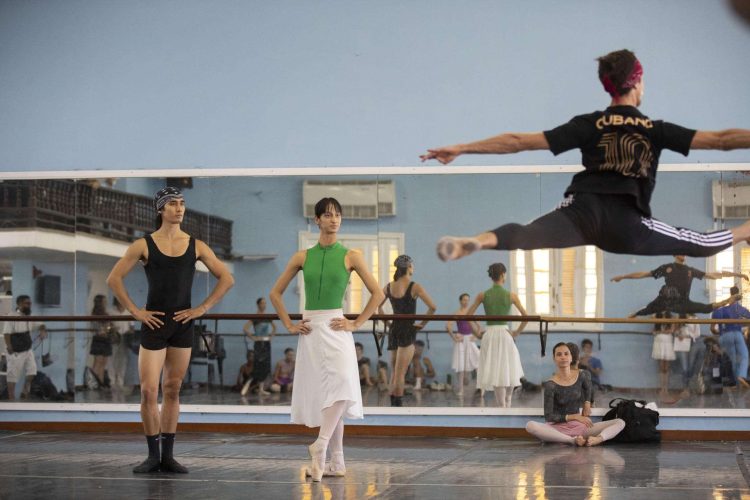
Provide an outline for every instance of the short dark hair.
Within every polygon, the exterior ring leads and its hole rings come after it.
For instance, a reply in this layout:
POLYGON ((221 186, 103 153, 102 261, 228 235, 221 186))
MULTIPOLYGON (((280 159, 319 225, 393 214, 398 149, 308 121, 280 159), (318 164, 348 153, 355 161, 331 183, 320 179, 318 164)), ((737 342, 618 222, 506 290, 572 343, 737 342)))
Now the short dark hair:
POLYGON ((460 301, 465 296, 470 298, 470 295, 469 294, 464 292, 465 293, 460 294, 459 299, 460 301))
POLYGON ((593 343, 590 339, 586 338, 581 341, 581 347, 583 347, 587 345, 589 345, 593 347, 593 343))
POLYGON ((290 347, 284 350, 284 354, 286 354, 290 352, 290 351, 294 351, 294 349, 290 347))
POLYGON ((355 348, 358 347, 364 349, 363 344, 359 342, 355 342, 355 348))
POLYGON ((598 58, 598 75, 600 80, 603 80, 606 75, 616 88, 619 95, 626 95, 632 88, 624 88, 623 86, 632 73, 637 60, 635 55, 632 51, 625 49, 612 52, 598 58))
POLYGON ((265 300, 264 299, 264 297, 259 297, 256 301, 256 305, 259 305, 261 301, 265 300))
POLYGON ((414 345, 424 347, 425 345, 424 341, 420 340, 416 340, 414 343, 414 345))
POLYGON ((572 342, 565 343, 568 347, 571 354, 571 364, 575 365, 576 364, 578 363, 579 359, 580 352, 578 347, 576 343, 572 342))
POLYGON ((29 300, 30 300, 30 296, 28 295, 18 295, 16 299, 16 305, 20 305, 21 302, 28 299, 29 300))
POLYGON ((488 270, 488 274, 490 278, 494 281, 498 281, 502 275, 506 273, 506 268, 504 264, 500 263, 494 263, 489 266, 488 270))
POLYGON ((732 295, 736 295, 740 293, 739 287, 736 286, 732 286, 730 289, 730 294, 732 295))
POLYGON ((335 209, 337 213, 342 214, 342 209, 341 205, 338 200, 332 197, 325 197, 320 200, 316 203, 314 211, 317 218, 320 218, 331 206, 335 209))

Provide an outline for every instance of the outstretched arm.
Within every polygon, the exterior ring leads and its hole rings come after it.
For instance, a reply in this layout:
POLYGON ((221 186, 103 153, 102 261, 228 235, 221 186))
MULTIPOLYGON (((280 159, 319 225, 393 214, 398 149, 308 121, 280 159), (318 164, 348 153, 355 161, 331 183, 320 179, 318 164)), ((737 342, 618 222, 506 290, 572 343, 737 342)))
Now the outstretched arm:
POLYGON ((690 149, 719 150, 724 150, 745 149, 750 148, 750 130, 744 129, 728 129, 719 131, 697 131, 692 140, 690 149))
POLYGON ((649 271, 642 272, 636 272, 624 275, 619 275, 612 278, 611 279, 612 282, 618 282, 624 279, 640 279, 645 278, 652 277, 652 273, 649 271))
POLYGON ((451 162, 458 156, 464 154, 507 154, 533 150, 549 149, 549 144, 542 131, 534 133, 506 133, 486 139, 470 143, 431 149, 425 154, 420 156, 422 162, 436 158, 443 165, 451 162))
POLYGON ((746 281, 750 281, 748 275, 740 273, 736 273, 729 271, 720 271, 718 272, 708 272, 704 274, 704 277, 708 279, 720 279, 726 277, 735 277, 745 279, 746 281))

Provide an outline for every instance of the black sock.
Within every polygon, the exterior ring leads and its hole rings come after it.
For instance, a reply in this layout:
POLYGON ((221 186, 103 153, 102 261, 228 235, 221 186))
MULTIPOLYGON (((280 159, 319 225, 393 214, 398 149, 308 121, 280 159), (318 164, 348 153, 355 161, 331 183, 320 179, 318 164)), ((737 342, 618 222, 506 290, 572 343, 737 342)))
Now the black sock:
POLYGON ((151 436, 146 436, 149 450, 149 456, 140 464, 133 469, 133 473, 147 473, 158 472, 160 468, 160 463, 159 434, 151 436))
POLYGON ((162 433, 161 437, 162 447, 161 462, 160 467, 162 472, 184 473, 188 473, 187 468, 178 463, 173 456, 173 448, 175 437, 175 433, 162 433))
POLYGON ((149 457, 154 458, 158 461, 160 458, 160 449, 159 444, 160 438, 159 434, 151 436, 146 436, 149 452, 149 457))
POLYGON ((173 449, 175 438, 175 433, 161 433, 161 455, 162 459, 169 458, 173 458, 173 449))

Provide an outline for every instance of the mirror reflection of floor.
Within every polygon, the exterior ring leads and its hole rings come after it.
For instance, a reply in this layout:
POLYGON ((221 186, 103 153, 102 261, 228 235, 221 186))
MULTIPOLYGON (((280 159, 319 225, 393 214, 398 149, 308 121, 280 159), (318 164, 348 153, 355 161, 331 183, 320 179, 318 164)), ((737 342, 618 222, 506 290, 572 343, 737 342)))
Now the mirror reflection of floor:
MULTIPOLYGON (((598 391, 595 395, 595 407, 605 408, 613 398, 641 399, 656 402, 660 408, 750 408, 750 390, 724 390, 721 394, 691 395, 683 397, 678 390, 671 391, 666 399, 662 397, 656 389, 647 389, 640 391, 598 391)), ((289 405, 291 401, 291 394, 273 394, 262 396, 253 393, 243 398, 239 393, 226 388, 200 386, 195 388, 187 385, 182 389, 180 400, 184 404, 250 405, 279 406, 289 405)), ((478 393, 467 388, 461 397, 450 390, 434 391, 428 389, 414 390, 404 398, 404 406, 445 407, 496 407, 493 394, 488 391, 482 399, 478 393)), ((140 394, 131 388, 124 391, 112 389, 78 391, 75 396, 75 403, 140 403, 140 394)), ((518 389, 514 392, 513 407, 543 408, 543 395, 541 391, 531 392, 518 389)), ((363 392, 363 402, 365 406, 391 406, 388 391, 381 391, 376 387, 364 387, 363 392)))

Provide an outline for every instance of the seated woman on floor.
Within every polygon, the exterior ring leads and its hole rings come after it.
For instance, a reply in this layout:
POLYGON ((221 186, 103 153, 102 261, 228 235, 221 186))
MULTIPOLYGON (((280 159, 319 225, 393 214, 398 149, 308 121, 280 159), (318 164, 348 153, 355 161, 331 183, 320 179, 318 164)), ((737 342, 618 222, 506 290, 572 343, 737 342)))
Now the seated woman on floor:
POLYGON ((590 409, 590 389, 584 386, 584 378, 580 376, 580 371, 571 371, 571 353, 567 344, 562 342, 555 345, 553 349, 553 359, 556 365, 556 371, 552 378, 544 383, 544 415, 546 423, 530 421, 526 426, 526 431, 543 441, 571 444, 579 446, 596 446, 616 436, 625 427, 625 421, 618 419, 593 423, 588 416, 590 409))

